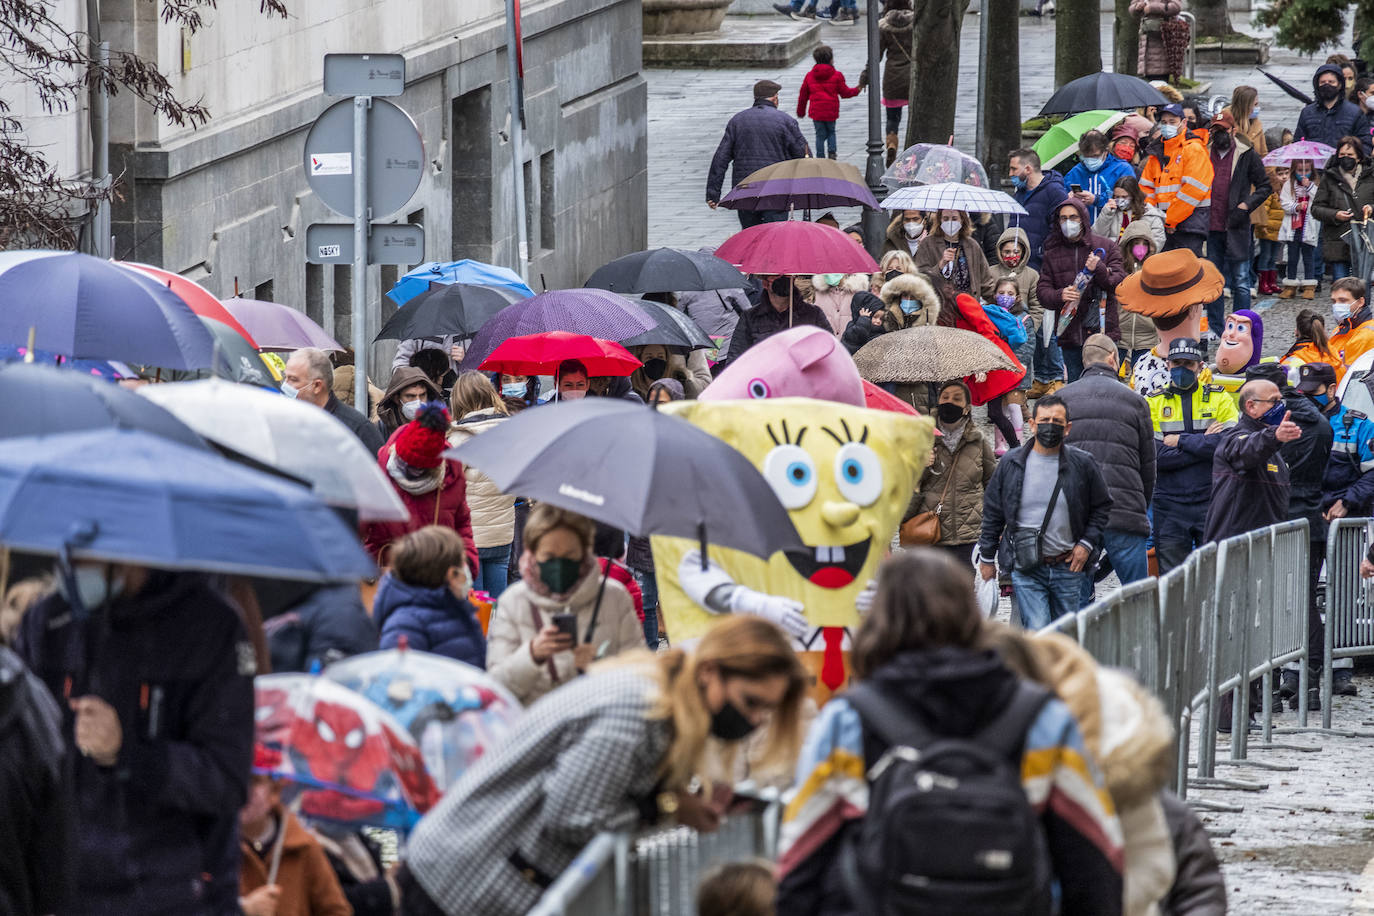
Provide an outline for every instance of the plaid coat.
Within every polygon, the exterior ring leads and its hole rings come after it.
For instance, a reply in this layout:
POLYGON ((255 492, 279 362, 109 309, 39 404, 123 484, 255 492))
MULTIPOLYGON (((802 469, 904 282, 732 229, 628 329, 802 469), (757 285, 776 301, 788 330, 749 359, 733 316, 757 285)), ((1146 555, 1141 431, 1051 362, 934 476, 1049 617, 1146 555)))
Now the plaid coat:
POLYGON ((599 831, 633 826, 642 807, 653 798, 661 764, 672 739, 671 721, 647 718, 657 686, 644 674, 624 669, 579 677, 531 706, 502 745, 480 758, 416 827, 408 847, 405 863, 419 885, 445 913, 493 916, 523 914, 534 906, 543 890, 599 831))

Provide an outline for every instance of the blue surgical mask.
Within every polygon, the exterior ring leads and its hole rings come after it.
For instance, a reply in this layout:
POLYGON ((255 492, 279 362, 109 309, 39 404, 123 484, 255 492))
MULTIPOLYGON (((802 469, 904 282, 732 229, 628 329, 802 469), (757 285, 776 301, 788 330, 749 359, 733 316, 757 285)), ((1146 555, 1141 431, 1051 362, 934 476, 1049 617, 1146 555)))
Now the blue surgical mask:
POLYGON ((522 398, 526 395, 527 387, 527 383, 516 382, 502 384, 501 392, 504 397, 511 398, 522 398))
POLYGON ((280 389, 283 395, 293 399, 297 398, 299 394, 299 390, 286 381, 282 381, 280 389))
POLYGON ((1179 125, 1175 124, 1160 124, 1160 134, 1165 140, 1174 138, 1179 133, 1179 125))
POLYGON ((920 302, 913 299, 901 299, 899 305, 900 309, 904 314, 909 315, 913 314, 921 308, 920 302))
POLYGON ((1086 157, 1081 159, 1082 163, 1088 171, 1095 173, 1101 169, 1105 162, 1105 157, 1086 157))
POLYGON ((1260 421, 1269 426, 1274 427, 1281 423, 1288 410, 1286 404, 1281 400, 1259 417, 1260 421))
POLYGON ((1352 310, 1350 303, 1340 302, 1332 300, 1332 312, 1338 323, 1350 317, 1352 310))
POLYGON ((1027 182, 1024 176, 1020 175, 1013 175, 1011 178, 1013 185, 1017 190, 1023 190, 1027 187, 1027 182))
POLYGON ((1180 391, 1191 391, 1197 384, 1197 374, 1191 369, 1181 366, 1170 368, 1170 381, 1173 388, 1180 391))
POLYGON ((1016 295, 1009 293, 999 293, 994 296, 994 300, 997 305, 1005 309, 1010 310, 1016 303, 1016 295))

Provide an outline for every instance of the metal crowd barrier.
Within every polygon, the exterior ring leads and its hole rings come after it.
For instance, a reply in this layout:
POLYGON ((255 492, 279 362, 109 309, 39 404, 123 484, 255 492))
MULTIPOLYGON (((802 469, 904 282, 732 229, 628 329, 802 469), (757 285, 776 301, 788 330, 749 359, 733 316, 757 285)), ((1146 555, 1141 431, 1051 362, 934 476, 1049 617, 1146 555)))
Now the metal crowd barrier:
POLYGON ((1364 580, 1359 577, 1360 562, 1374 536, 1374 519, 1361 518, 1357 519, 1340 519, 1332 522, 1328 534, 1326 568, 1326 620, 1321 689, 1323 729, 1330 729, 1333 664, 1335 659, 1374 654, 1374 579, 1364 580))
POLYGON ((781 807, 776 789, 755 793, 747 785, 737 790, 737 803, 743 807, 727 815, 716 832, 703 835, 681 825, 634 835, 627 832, 598 834, 545 893, 531 913, 542 916, 692 916, 696 913, 696 890, 703 874, 716 864, 758 858, 775 860, 781 807))

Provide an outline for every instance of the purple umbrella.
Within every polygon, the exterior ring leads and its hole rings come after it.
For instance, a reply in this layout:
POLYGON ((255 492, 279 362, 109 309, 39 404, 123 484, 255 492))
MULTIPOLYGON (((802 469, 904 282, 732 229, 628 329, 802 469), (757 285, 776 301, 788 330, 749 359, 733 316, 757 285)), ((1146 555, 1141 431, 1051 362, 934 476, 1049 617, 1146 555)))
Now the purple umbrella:
POLYGON ((85 254, 36 250, 0 252, 0 343, 27 345, 32 330, 34 348, 76 359, 116 360, 170 369, 196 369, 211 367, 214 338, 187 304, 164 285, 143 274, 85 254))
POLYGON ((860 205, 875 208, 879 205, 856 167, 851 164, 822 158, 804 158, 776 163, 751 173, 721 200, 721 205, 735 210, 773 210, 806 209, 860 205))
POLYGON ((1291 143, 1270 151, 1263 159, 1264 166, 1286 166, 1297 160, 1311 160, 1315 167, 1322 167, 1337 152, 1333 147, 1319 142, 1303 140, 1291 143))
POLYGON ((617 342, 654 330, 656 321, 645 311, 618 294, 593 288, 548 291, 516 303, 500 311, 482 326, 469 347, 462 363, 463 369, 476 369, 502 342, 511 337, 557 331, 581 334, 617 342))
POLYGON ((221 301, 227 311, 247 329, 262 350, 292 350, 308 347, 338 351, 345 349, 315 322, 302 312, 285 305, 267 301, 234 297, 221 301))

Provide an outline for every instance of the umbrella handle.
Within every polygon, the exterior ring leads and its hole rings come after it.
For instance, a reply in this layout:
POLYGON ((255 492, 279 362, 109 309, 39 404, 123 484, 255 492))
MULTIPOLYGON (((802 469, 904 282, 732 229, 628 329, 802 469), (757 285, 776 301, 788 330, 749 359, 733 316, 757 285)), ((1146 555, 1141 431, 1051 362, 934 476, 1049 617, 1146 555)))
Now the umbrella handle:
POLYGON ((708 571, 709 567, 707 552, 708 545, 707 541, 706 528, 704 521, 699 521, 697 527, 697 531, 699 543, 699 552, 702 572, 708 571))
POLYGON ((278 833, 274 843, 269 871, 266 884, 271 885, 275 884, 278 874, 284 846, 284 838, 287 826, 286 821, 288 812, 293 814, 299 810, 303 795, 297 795, 288 809, 284 810, 278 829, 278 833))

